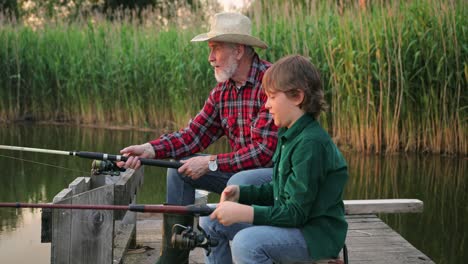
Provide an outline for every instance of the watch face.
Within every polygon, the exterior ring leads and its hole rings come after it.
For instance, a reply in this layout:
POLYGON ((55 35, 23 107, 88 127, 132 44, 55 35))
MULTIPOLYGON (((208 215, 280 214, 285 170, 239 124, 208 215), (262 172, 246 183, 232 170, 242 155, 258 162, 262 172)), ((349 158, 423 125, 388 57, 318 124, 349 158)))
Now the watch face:
POLYGON ((216 171, 218 166, 217 165, 216 161, 210 161, 208 165, 209 165, 209 169, 212 171, 216 171))

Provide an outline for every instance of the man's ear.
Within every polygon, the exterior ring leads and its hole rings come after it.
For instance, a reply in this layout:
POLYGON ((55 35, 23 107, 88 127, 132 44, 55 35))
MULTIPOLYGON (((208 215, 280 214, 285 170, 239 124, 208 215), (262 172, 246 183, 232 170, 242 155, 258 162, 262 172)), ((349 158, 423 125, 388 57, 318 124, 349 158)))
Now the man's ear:
POLYGON ((245 45, 239 44, 237 44, 235 49, 236 53, 236 59, 239 60, 242 58, 245 52, 245 45))

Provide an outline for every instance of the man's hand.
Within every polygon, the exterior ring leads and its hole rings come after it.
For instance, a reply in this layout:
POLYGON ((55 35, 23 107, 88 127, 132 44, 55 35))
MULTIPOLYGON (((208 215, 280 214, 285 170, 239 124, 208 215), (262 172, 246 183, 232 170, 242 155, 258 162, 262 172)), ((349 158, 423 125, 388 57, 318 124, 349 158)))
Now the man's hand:
POLYGON ((120 153, 124 156, 128 157, 127 161, 125 162, 119 162, 118 161, 117 166, 126 168, 137 169, 141 166, 141 162, 140 162, 139 158, 149 158, 151 159, 155 157, 155 153, 153 147, 150 143, 144 143, 146 144, 137 145, 133 145, 120 150, 120 153))
POLYGON ((253 207, 246 205, 233 202, 229 201, 218 203, 217 207, 210 216, 211 219, 217 219, 219 223, 220 223, 226 226, 232 225, 232 224, 241 222, 248 223, 252 223, 253 221, 254 212, 253 207))
POLYGON ((195 180, 199 178, 209 172, 208 164, 210 159, 210 158, 209 154, 205 156, 198 156, 185 160, 181 160, 182 165, 178 170, 179 173, 191 178, 195 180))
POLYGON ((239 200, 240 190, 238 185, 230 185, 225 188, 221 194, 220 203, 227 201, 238 202, 239 200))

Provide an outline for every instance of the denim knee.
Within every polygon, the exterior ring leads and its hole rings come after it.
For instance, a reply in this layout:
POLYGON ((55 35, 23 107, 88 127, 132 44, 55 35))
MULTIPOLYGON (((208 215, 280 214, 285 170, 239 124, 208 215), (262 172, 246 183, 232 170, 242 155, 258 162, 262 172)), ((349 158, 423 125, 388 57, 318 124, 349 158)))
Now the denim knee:
POLYGON ((256 243, 251 243, 256 240, 252 240, 252 235, 248 232, 250 231, 242 230, 237 233, 232 241, 231 247, 232 257, 235 263, 264 263, 265 259, 264 260, 265 256, 262 256, 261 252, 258 252, 258 248, 256 243))
POLYGON ((233 175, 231 177, 227 183, 227 185, 260 185, 271 181, 273 172, 273 168, 262 168, 258 169, 255 169, 247 170, 236 173, 233 175))
POLYGON ((199 217, 199 224, 202 229, 209 235, 209 233, 212 229, 213 224, 213 220, 211 220, 209 216, 205 216, 203 217, 199 217))

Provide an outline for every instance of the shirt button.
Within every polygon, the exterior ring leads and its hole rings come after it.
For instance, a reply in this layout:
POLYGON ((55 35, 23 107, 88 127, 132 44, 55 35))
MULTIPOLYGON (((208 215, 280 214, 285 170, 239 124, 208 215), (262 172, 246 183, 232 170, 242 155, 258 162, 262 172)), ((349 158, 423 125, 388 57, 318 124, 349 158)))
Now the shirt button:
POLYGON ((286 146, 282 145, 282 149, 283 148, 286 146))
POLYGON ((278 197, 275 197, 275 200, 278 200, 278 197))

